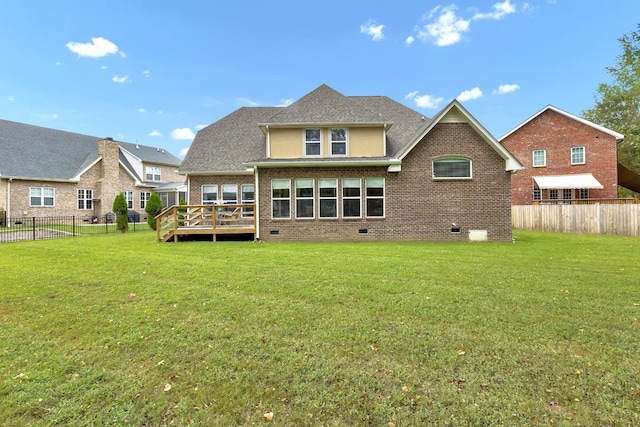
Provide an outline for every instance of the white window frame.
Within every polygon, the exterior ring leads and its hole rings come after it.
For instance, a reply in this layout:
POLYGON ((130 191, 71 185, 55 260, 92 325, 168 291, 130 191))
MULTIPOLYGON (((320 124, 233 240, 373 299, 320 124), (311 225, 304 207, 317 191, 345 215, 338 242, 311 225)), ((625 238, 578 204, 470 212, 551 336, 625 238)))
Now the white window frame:
MULTIPOLYGON (((255 184, 241 184, 241 191, 240 195, 242 204, 255 204, 255 184), (251 197, 247 196, 251 193, 251 197)), ((242 217, 248 218, 252 218, 254 215, 254 209, 250 207, 243 207, 242 212, 242 217)))
POLYGON ((318 206, 318 214, 319 218, 328 219, 334 219, 338 218, 338 178, 318 178, 318 195, 319 199, 318 206))
POLYGON ((29 206, 34 207, 55 207, 55 188, 49 187, 30 187, 29 194, 29 206), (39 200, 37 204, 33 204, 34 198, 39 200), (48 200, 51 203, 47 203, 48 200))
POLYGON ((534 187, 533 190, 533 200, 536 201, 541 201, 542 199, 542 189, 538 187, 534 187))
POLYGON ((77 189, 77 210, 93 210, 93 189, 77 189))
POLYGON ((573 200, 574 196, 574 193, 572 189, 563 189, 562 192, 562 200, 573 200))
POLYGON ((559 200, 558 197, 559 196, 558 191, 557 189, 550 189, 549 192, 549 200, 559 200))
POLYGON ((533 150, 532 155, 532 166, 535 167, 546 167, 546 150, 533 150), (541 160, 540 157, 536 155, 540 155, 541 153, 541 160))
POLYGON ((271 179, 271 215, 272 219, 278 220, 282 220, 291 219, 291 179, 271 179), (276 211, 275 208, 276 202, 284 204, 284 203, 288 203, 288 216, 278 216, 274 215, 276 211), (286 194, 278 192, 276 196, 276 190, 287 190, 286 194))
POLYGON ((145 171, 145 175, 146 181, 161 181, 161 169, 160 167, 150 166, 146 166, 145 171))
MULTIPOLYGON (((473 176, 472 171, 472 160, 468 158, 462 157, 443 157, 432 160, 432 178, 436 180, 461 180, 472 179, 473 176), (444 164, 447 163, 463 163, 468 164, 468 175, 437 175, 437 164, 444 164)), ((450 170, 455 171, 454 168, 450 170)))
POLYGON ((359 178, 342 178, 342 218, 362 218, 362 180, 359 178), (357 201, 358 209, 358 215, 345 215, 345 205, 353 201, 357 201), (356 189, 357 187, 357 197, 351 193, 347 194, 347 189, 356 189))
POLYGON ((140 207, 143 211, 145 209, 151 195, 151 192, 140 192, 140 207))
POLYGON ((315 180, 312 178, 300 178, 295 180, 295 197, 296 201, 295 206, 295 215, 296 219, 315 219, 315 180), (310 202, 310 209, 302 209, 309 206, 310 202))
POLYGON ((127 209, 130 210, 134 209, 134 195, 133 191, 123 191, 123 193, 125 200, 127 204, 127 209))
POLYGON ((220 190, 219 196, 222 204, 238 204, 238 184, 222 184, 220 190), (230 195, 235 195, 232 199, 230 195))
POLYGON ((348 155, 348 129, 344 128, 330 128, 330 150, 331 156, 343 157, 348 155), (344 153, 335 153, 333 147, 337 145, 344 145, 344 153), (335 135, 334 136, 334 131, 338 131, 344 134, 344 140, 338 139, 334 139, 335 135))
POLYGON ((385 218, 385 211, 386 203, 385 198, 386 194, 385 187, 385 178, 381 177, 370 177, 365 179, 365 214, 366 218, 385 218), (382 215, 371 215, 369 203, 379 200, 383 201, 382 202, 382 215), (370 193, 370 189, 381 189, 383 194, 370 193))
POLYGON ((587 188, 581 188, 579 191, 579 198, 582 199, 588 199, 590 198, 589 189, 587 188))
POLYGON ((304 152, 304 157, 320 157, 322 154, 322 129, 318 128, 308 128, 303 130, 304 152), (318 140, 312 139, 308 139, 309 135, 309 132, 315 132, 318 131, 318 140), (314 147, 317 146, 317 153, 310 153, 310 147, 314 147))
POLYGON ((201 200, 203 205, 214 205, 218 204, 218 198, 219 192, 218 185, 214 184, 207 184, 201 186, 201 200), (215 198, 213 199, 206 199, 205 201, 205 194, 215 194, 215 198), (216 190, 214 191, 210 191, 211 190, 216 190), (209 191, 205 191, 205 190, 209 190, 209 191))
POLYGON ((586 155, 585 148, 586 147, 582 146, 571 147, 571 164, 574 165, 585 164, 586 162, 586 155), (577 157, 580 156, 581 160, 577 157))

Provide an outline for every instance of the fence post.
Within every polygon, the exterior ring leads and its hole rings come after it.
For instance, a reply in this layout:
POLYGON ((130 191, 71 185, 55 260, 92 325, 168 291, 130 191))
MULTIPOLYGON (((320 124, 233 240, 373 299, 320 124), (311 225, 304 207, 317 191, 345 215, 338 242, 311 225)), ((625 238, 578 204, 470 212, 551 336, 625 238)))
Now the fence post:
POLYGON ((76 233, 75 226, 75 216, 72 216, 72 237, 74 237, 76 233))
POLYGON ((32 233, 33 239, 35 242, 36 238, 36 216, 32 217, 32 233))

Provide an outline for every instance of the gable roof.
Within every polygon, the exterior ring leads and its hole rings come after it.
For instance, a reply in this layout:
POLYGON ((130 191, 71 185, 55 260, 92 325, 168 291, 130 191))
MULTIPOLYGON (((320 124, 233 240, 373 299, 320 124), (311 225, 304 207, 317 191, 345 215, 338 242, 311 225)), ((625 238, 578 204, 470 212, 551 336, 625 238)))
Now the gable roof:
POLYGON ((620 141, 624 139, 624 135, 609 129, 567 112, 551 105, 548 105, 530 117, 510 131, 500 138, 501 141, 508 137, 540 115, 547 111, 551 111, 565 116, 571 119, 614 137, 616 140, 620 141))
MULTIPOLYGON (((0 177, 6 177, 28 179, 38 179, 50 181, 64 181, 75 180, 91 166, 101 159, 98 153, 98 141, 102 138, 19 123, 0 119, 0 177)), ((181 163, 178 158, 167 152, 162 153, 155 148, 139 145, 139 151, 135 151, 136 144, 118 142, 121 148, 127 148, 137 154, 141 161, 152 163, 157 163, 177 166, 181 163)))

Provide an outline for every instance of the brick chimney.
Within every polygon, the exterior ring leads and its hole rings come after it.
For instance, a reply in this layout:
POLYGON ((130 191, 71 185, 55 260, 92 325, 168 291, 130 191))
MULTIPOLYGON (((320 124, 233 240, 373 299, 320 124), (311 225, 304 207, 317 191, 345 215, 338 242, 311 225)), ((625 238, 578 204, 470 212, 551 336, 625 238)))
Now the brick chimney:
POLYGON ((96 208, 96 214, 102 217, 112 211, 112 206, 116 196, 122 192, 119 176, 119 144, 110 137, 107 137, 98 141, 98 153, 102 158, 100 164, 100 178, 96 189, 97 193, 96 198, 99 198, 96 208))

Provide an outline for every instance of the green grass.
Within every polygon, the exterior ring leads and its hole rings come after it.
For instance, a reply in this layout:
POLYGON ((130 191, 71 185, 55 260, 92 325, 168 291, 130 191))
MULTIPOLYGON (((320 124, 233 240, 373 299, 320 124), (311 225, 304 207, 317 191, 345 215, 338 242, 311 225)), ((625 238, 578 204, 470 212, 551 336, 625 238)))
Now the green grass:
POLYGON ((156 243, 152 232, 0 244, 0 425, 229 426, 237 425, 322 426, 390 425, 521 426, 627 426, 640 424, 640 238, 516 232, 516 243, 298 243, 198 242, 156 243), (274 413, 272 422, 262 419, 265 411, 274 413))

